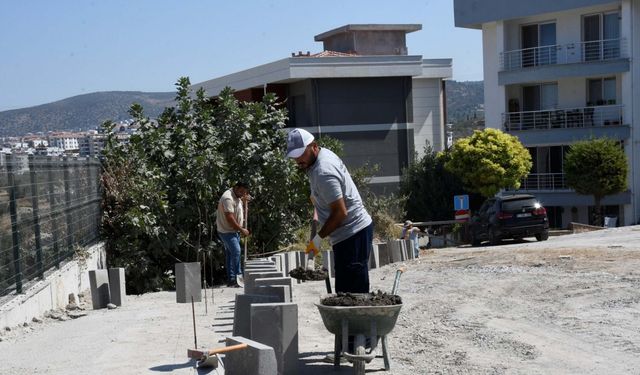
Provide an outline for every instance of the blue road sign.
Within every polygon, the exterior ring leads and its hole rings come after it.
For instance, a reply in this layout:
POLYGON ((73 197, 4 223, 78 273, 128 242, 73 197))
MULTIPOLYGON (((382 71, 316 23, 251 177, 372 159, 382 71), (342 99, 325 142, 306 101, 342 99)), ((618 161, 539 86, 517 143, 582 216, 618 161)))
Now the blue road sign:
POLYGON ((454 208, 456 211, 461 210, 469 210, 469 196, 467 195, 456 195, 458 196, 454 196, 454 208))

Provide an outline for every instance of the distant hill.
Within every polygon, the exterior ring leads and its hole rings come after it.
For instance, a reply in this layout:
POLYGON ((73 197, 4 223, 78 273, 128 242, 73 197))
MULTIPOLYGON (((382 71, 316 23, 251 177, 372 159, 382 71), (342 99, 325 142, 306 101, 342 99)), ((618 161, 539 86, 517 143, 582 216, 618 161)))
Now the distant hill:
POLYGON ((484 100, 483 81, 465 81, 461 82, 455 81, 446 81, 447 110, 447 122, 452 123, 453 125, 454 140, 471 135, 474 130, 480 130, 484 128, 484 100))
MULTIPOLYGON (((68 130, 82 130, 95 129, 106 120, 119 121, 129 119, 128 110, 132 103, 138 103, 142 105, 147 116, 154 118, 158 116, 166 106, 172 106, 175 93, 171 92, 159 92, 153 93, 145 92, 113 91, 92 93, 72 97, 51 103, 27 108, 5 111, 0 112, 0 136, 17 136, 29 133, 68 130)), ((448 122, 453 123, 456 138, 470 134, 483 118, 483 81, 469 81, 465 82, 447 81, 446 87, 448 122)))
POLYGON ((142 105, 147 116, 156 117, 163 111, 165 107, 173 105, 175 93, 171 92, 159 92, 155 93, 119 91, 99 92, 81 95, 38 106, 0 112, 0 136, 16 136, 28 133, 67 130, 82 130, 95 129, 106 120, 119 121, 129 119, 128 110, 133 103, 138 103, 142 105))

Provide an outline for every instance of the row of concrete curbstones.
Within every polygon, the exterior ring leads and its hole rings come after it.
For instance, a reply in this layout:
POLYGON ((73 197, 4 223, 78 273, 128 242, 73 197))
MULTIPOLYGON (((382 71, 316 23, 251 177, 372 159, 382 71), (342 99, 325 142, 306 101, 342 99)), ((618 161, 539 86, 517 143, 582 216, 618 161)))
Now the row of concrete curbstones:
MULTIPOLYGON (((298 251, 277 254, 267 259, 250 260, 245 264, 243 293, 236 293, 234 311, 233 336, 226 339, 227 346, 243 343, 248 344, 247 349, 227 353, 224 358, 225 374, 287 375, 300 373, 298 355, 298 305, 294 302, 293 279, 287 275, 295 268, 306 266, 308 258, 306 253, 298 251)), ((385 243, 374 244, 368 265, 372 269, 392 263, 415 259, 411 240, 396 240, 385 243)), ((200 301, 200 268, 198 262, 176 264, 176 302, 190 302, 190 298, 194 295, 194 301, 200 301)), ((334 261, 332 251, 322 251, 323 266, 334 278, 334 261)))

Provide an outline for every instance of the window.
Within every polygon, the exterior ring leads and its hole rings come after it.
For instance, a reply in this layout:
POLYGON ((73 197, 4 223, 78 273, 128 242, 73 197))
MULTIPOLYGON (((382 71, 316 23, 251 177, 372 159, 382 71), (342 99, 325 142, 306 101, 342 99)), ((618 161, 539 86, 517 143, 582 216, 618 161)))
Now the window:
POLYGON ((556 24, 552 22, 546 23, 527 25, 521 27, 522 66, 526 67, 553 64, 557 63, 556 54, 556 24))
POLYGON ((613 105, 616 104, 616 77, 608 77, 606 78, 588 79, 587 84, 587 106, 613 105))
POLYGON ((618 12, 612 12, 589 15, 583 17, 583 61, 593 61, 616 58, 620 57, 620 17, 618 12))
POLYGON ((558 99, 558 90, 557 83, 548 83, 522 87, 523 109, 525 111, 533 111, 553 109, 557 107, 558 99))

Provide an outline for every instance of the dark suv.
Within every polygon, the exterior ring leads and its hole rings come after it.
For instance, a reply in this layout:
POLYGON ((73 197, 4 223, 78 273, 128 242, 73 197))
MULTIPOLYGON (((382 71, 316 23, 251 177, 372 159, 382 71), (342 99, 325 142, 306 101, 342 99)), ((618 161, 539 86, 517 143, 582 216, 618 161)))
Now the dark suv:
POLYGON ((527 236, 535 236, 538 241, 547 240, 549 235, 549 225, 546 210, 533 195, 522 194, 490 198, 486 200, 477 213, 473 215, 470 221, 470 234, 472 245, 477 247, 483 241, 488 240, 493 245, 498 244, 504 238, 520 239, 527 236))

